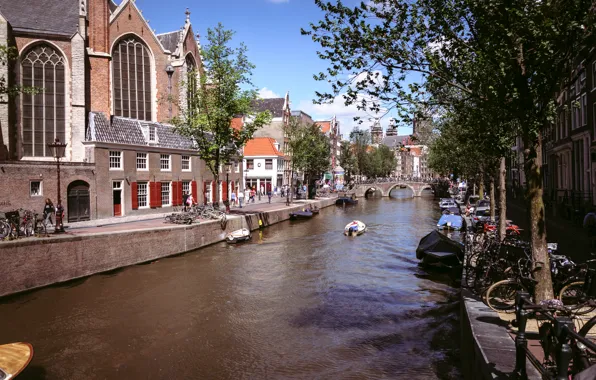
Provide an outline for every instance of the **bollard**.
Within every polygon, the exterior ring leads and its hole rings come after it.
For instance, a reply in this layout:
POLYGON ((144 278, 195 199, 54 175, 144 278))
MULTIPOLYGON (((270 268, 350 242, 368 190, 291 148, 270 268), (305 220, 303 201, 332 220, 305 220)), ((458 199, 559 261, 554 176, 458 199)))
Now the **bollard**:
POLYGON ((569 335, 568 333, 569 329, 573 327, 573 321, 567 317, 557 317, 555 320, 555 332, 560 344, 557 351, 557 369, 556 380, 568 380, 569 376, 568 372, 570 363, 573 357, 573 353, 569 343, 569 335))
POLYGON ((518 331, 515 340, 516 353, 515 372, 520 379, 527 379, 526 364, 527 357, 526 355, 527 341, 525 334, 528 316, 529 313, 523 308, 524 302, 524 298, 530 295, 526 292, 518 292, 516 295, 516 316, 518 331))

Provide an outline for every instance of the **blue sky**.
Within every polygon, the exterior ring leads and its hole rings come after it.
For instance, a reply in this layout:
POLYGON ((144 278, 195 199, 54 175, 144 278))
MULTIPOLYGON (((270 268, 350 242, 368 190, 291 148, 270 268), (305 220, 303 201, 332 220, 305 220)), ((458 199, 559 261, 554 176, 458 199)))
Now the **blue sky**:
MULTIPOLYGON (((167 0, 137 0, 136 4, 157 34, 177 30, 184 24, 186 7, 191 11, 191 20, 195 33, 200 33, 203 44, 208 28, 216 26, 219 21, 228 29, 236 31, 235 42, 243 42, 247 45, 249 58, 256 66, 253 75, 253 82, 265 97, 285 96, 286 90, 290 92, 292 110, 301 110, 309 114, 316 120, 329 119, 336 114, 341 124, 341 131, 346 138, 354 123, 351 118, 356 114, 367 116, 351 108, 346 107, 340 102, 330 105, 312 105, 316 90, 322 91, 328 89, 328 84, 314 81, 313 74, 323 71, 327 66, 327 62, 320 60, 316 54, 318 47, 309 37, 300 35, 300 27, 307 28, 310 22, 315 22, 323 18, 323 14, 312 0, 167 0)), ((399 133, 411 133, 411 128, 400 128, 399 133)))

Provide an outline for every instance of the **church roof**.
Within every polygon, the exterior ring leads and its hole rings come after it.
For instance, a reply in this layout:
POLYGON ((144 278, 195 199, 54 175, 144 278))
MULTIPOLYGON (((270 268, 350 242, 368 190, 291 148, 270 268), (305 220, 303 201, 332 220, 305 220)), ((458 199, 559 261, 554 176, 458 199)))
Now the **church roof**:
POLYGON ((171 32, 161 34, 158 34, 157 37, 158 39, 166 50, 168 50, 173 53, 176 49, 180 38, 180 31, 175 31, 171 32))
POLYGON ((0 0, 0 12, 7 20, 15 31, 42 32, 71 36, 77 31, 79 19, 78 0, 0 0))
POLYGON ((381 141, 381 144, 385 145, 389 147, 393 147, 393 148, 406 143, 410 138, 410 135, 399 135, 395 136, 388 136, 384 137, 381 141))
POLYGON ((193 149, 193 144, 191 140, 176 133, 172 126, 155 122, 143 121, 120 117, 113 117, 110 123, 103 113, 99 113, 91 112, 89 126, 86 136, 86 141, 90 141, 119 144, 143 146, 152 146, 172 149, 189 150, 193 149), (150 127, 154 127, 156 134, 156 141, 150 143, 145 133, 150 127))
POLYGON ((256 100, 253 104, 256 112, 263 112, 267 110, 271 112, 273 118, 283 117, 283 110, 285 99, 283 98, 267 98, 265 99, 260 99, 256 100))

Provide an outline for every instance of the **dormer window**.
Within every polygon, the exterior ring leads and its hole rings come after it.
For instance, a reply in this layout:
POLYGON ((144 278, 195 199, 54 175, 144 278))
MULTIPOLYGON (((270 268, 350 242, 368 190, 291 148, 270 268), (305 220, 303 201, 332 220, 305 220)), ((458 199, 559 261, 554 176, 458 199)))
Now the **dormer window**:
POLYGON ((149 127, 149 142, 156 142, 156 127, 152 125, 150 126, 149 127))

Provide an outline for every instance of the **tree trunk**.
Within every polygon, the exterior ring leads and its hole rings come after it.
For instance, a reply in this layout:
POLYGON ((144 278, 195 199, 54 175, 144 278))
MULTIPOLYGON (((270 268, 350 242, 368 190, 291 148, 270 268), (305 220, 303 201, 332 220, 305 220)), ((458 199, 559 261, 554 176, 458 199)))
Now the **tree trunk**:
POLYGON ((526 138, 524 152, 526 181, 527 185, 527 198, 530 220, 530 238, 532 249, 532 255, 534 262, 533 276, 537 282, 534 295, 536 303, 545 300, 554 298, 553 288, 550 267, 550 262, 547 248, 546 235, 545 213, 543 199, 543 188, 541 168, 542 162, 542 140, 540 134, 536 139, 532 141, 526 138))
POLYGON ((214 174, 215 188, 213 205, 215 209, 219 204, 219 174, 217 170, 214 174))
POLYGON ((490 197, 490 215, 491 221, 495 221, 495 205, 496 207, 495 200, 495 185, 494 176, 492 175, 491 174, 490 179, 489 195, 490 197))
POLYGON ((499 223, 498 230, 501 241, 505 238, 506 234, 506 228, 507 224, 506 211, 506 166, 505 157, 501 157, 500 162, 499 173, 498 171, 499 179, 499 223))
POLYGON ((479 185, 478 194, 480 198, 480 199, 484 199, 484 170, 482 167, 479 174, 479 185))

